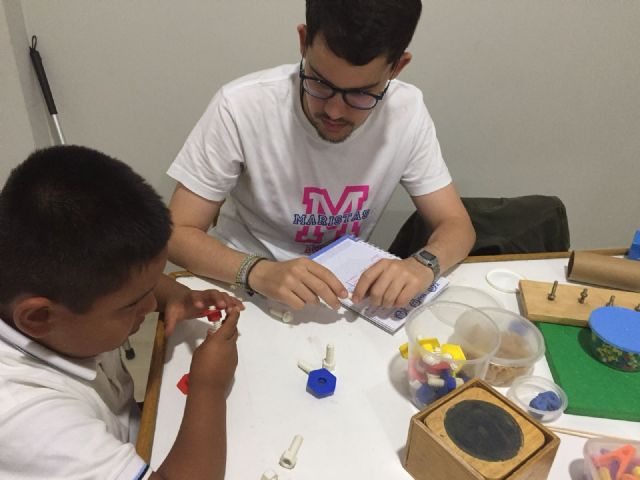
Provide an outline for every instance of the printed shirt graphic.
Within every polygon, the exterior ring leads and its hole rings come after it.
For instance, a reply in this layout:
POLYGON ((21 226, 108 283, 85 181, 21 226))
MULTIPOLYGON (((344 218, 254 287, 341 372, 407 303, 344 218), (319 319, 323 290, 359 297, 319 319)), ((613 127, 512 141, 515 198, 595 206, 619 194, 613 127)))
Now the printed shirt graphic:
POLYGON ((369 195, 369 185, 353 185, 345 187, 339 198, 334 202, 325 188, 315 187, 305 187, 302 200, 303 213, 293 213, 293 224, 300 227, 296 232, 295 241, 307 245, 303 251, 307 254, 312 253, 328 243, 346 234, 359 235, 361 230, 361 222, 368 217, 369 210, 364 208, 369 195))

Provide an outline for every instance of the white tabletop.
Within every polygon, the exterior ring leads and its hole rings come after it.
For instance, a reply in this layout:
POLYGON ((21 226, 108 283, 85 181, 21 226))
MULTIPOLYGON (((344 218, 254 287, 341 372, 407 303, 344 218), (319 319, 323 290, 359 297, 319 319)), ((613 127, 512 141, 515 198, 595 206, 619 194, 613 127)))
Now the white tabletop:
MULTIPOLYGON (((282 479, 366 479, 370 480, 411 479, 402 464, 410 419, 418 410, 409 400, 405 361, 399 354, 398 347, 407 340, 404 328, 391 335, 349 311, 334 312, 325 306, 311 307, 296 313, 293 323, 285 324, 266 313, 270 307, 284 307, 254 295, 247 303, 239 322, 240 337, 238 341, 239 360, 233 386, 228 398, 228 446, 227 479, 259 479, 264 470, 273 469, 282 479), (306 391, 307 375, 296 366, 300 359, 319 369, 328 343, 335 345, 337 387, 334 395, 319 400, 306 391), (286 470, 278 464, 280 456, 296 434, 305 438, 298 453, 298 462, 293 470, 286 470)), ((151 466, 156 469, 169 452, 179 428, 186 398, 176 387, 178 380, 188 371, 193 350, 202 340, 210 324, 203 320, 193 320, 179 325, 167 344, 165 364, 158 408, 151 466)), ((564 282, 567 259, 550 259, 488 263, 461 264, 447 275, 452 285, 465 285, 483 289, 511 310, 518 311, 516 295, 496 291, 485 280, 486 273, 496 268, 509 269, 531 280, 564 282)), ((564 414, 550 425, 634 439, 640 439, 640 423, 564 414)), ((550 479, 583 479, 583 438, 559 434, 561 443, 549 476, 550 479)), ((194 289, 217 288, 221 286, 195 277, 181 277, 180 281, 194 289)), ((552 378, 544 356, 536 365, 533 374, 552 378)))

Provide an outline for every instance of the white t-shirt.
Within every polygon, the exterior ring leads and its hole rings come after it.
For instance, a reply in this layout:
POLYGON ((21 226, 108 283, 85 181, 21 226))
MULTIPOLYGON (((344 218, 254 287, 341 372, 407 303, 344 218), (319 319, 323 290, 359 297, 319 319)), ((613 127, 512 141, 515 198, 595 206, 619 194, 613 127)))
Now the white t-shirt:
POLYGON ((401 184, 412 197, 437 191, 451 183, 451 178, 442 157, 434 126, 425 106, 419 89, 402 81, 393 80, 385 97, 373 110, 365 122, 340 144, 321 139, 302 111, 297 65, 285 65, 246 76, 226 85, 215 95, 167 173, 201 198, 216 201, 227 199, 213 233, 226 244, 241 251, 258 253, 282 260, 312 253, 347 232, 368 239, 397 185, 401 184))
POLYGON ((133 383, 121 360, 119 351, 115 350, 90 359, 73 359, 62 356, 33 341, 0 320, 0 479, 46 479, 51 480, 108 479, 129 480, 150 478, 151 469, 137 454, 133 445, 139 424, 139 410, 133 399, 133 383))

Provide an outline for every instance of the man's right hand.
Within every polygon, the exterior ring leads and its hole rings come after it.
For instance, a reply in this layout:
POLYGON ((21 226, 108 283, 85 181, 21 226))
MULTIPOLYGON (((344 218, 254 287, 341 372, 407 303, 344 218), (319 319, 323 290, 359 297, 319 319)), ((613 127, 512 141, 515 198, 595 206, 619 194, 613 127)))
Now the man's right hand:
POLYGON ((248 283, 251 288, 261 294, 284 303, 297 310, 308 304, 318 304, 321 299, 333 309, 338 309, 340 305, 339 298, 345 298, 349 295, 346 289, 338 278, 327 268, 307 258, 304 257, 281 262, 266 260, 260 261, 250 272, 248 283))

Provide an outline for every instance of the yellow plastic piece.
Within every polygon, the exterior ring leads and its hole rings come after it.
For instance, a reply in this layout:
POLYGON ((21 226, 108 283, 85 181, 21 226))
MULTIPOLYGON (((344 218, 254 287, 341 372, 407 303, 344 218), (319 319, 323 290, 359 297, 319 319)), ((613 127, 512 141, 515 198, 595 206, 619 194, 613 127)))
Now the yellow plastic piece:
MULTIPOLYGON (((436 348, 440 347, 439 341, 435 338, 429 338, 425 339, 419 339, 419 343, 422 347, 431 352, 434 352, 436 348)), ((408 359, 408 343, 403 343, 399 348, 400 353, 403 359, 408 359)))
POLYGON ((606 467, 599 467, 598 472, 599 480, 612 480, 612 478, 609 469, 606 467))
POLYGON ((466 360, 466 358, 461 347, 456 344, 445 344, 441 346, 441 354, 450 354, 454 361, 462 361, 466 360))
POLYGON ((636 479, 640 479, 640 466, 637 466, 633 468, 631 473, 636 479))

